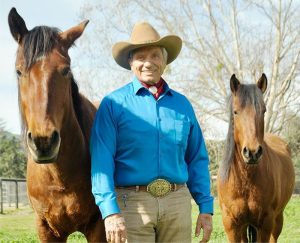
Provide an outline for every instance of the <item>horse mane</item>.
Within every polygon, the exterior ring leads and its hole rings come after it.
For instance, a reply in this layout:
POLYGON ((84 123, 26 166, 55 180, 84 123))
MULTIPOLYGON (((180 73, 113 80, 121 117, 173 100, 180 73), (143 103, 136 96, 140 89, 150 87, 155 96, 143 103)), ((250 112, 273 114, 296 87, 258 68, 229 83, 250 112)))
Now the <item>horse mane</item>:
MULTIPOLYGON (((234 159, 235 150, 234 131, 233 107, 232 102, 232 95, 230 95, 228 100, 229 112, 229 121, 227 137, 226 137, 224 150, 223 157, 222 161, 220 165, 220 177, 223 182, 227 180, 228 178, 233 159, 234 159)), ((253 105, 257 113, 259 113, 262 111, 264 103, 263 102, 263 96, 261 90, 254 84, 240 84, 239 88, 236 94, 239 98, 241 105, 241 109, 248 105, 253 105)))
MULTIPOLYGON (((61 31, 57 28, 50 27, 46 26, 37 26, 30 31, 24 36, 23 49, 23 54, 25 62, 25 69, 28 71, 33 64, 41 57, 45 56, 51 52, 55 45, 59 42, 60 38, 59 34, 61 31)), ((75 112, 76 118, 82 131, 86 141, 88 141, 87 135, 85 131, 83 122, 82 113, 83 115, 82 106, 82 101, 77 84, 73 77, 71 79, 71 88, 73 107, 75 112)), ((27 125, 24 118, 24 113, 22 110, 20 95, 20 89, 19 89, 18 99, 22 125, 22 132, 24 139, 26 135, 27 125)))

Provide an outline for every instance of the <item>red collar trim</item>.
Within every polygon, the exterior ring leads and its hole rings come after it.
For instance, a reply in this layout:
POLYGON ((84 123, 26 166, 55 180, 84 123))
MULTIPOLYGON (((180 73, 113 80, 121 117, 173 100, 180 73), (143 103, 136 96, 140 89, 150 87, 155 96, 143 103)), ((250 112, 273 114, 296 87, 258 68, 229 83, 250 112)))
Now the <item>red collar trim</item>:
POLYGON ((149 89, 149 87, 154 86, 157 88, 157 93, 155 94, 153 94, 150 92, 154 97, 156 99, 158 99, 160 95, 164 92, 164 86, 165 82, 162 78, 154 85, 150 85, 140 81, 140 82, 145 88, 149 89))

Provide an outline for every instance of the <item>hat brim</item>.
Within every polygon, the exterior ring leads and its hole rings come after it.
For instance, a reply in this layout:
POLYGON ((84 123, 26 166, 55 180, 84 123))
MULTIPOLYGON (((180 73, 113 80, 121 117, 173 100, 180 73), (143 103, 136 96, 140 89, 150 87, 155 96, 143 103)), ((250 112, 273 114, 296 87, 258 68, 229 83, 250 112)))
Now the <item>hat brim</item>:
POLYGON ((180 53, 182 45, 182 41, 181 38, 175 35, 168 35, 156 41, 144 43, 140 43, 136 44, 128 42, 119 42, 115 44, 112 48, 112 53, 115 60, 120 66, 126 69, 130 70, 131 68, 129 62, 129 53, 134 50, 142 47, 151 46, 160 46, 165 48, 168 54, 167 63, 168 64, 175 60, 179 53, 180 53))

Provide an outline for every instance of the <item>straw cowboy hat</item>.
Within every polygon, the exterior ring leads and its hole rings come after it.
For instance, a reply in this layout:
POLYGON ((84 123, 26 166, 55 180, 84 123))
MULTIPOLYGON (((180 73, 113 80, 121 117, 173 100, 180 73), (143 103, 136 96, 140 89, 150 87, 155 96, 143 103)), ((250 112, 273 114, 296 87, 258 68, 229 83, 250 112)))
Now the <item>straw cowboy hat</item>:
POLYGON ((129 63, 129 54, 132 50, 143 47, 148 46, 160 46, 165 48, 168 54, 167 64, 168 64, 175 60, 180 52, 182 46, 182 42, 181 38, 175 35, 168 35, 164 37, 160 38, 160 36, 156 30, 147 22, 142 22, 136 24, 133 29, 129 42, 122 41, 115 44, 112 49, 112 53, 115 60, 120 66, 129 70, 131 69, 129 63))

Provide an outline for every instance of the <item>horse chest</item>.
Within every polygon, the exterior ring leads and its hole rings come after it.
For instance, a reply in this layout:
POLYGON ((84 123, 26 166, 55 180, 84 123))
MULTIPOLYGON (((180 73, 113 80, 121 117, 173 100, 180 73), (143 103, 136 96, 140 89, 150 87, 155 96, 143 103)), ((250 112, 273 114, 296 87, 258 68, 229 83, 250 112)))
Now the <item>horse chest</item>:
POLYGON ((74 223, 75 219, 78 218, 82 218, 82 210, 84 210, 82 206, 79 202, 80 201, 73 197, 75 196, 70 195, 66 195, 59 200, 55 202, 52 202, 52 204, 49 211, 49 217, 52 221, 57 222, 61 222, 61 218, 68 219, 69 223, 74 223))
POLYGON ((88 222, 90 213, 91 213, 91 208, 87 208, 88 203, 86 204, 80 203, 83 201, 78 199, 75 193, 63 193, 63 197, 61 193, 53 193, 52 191, 51 200, 43 201, 31 198, 32 205, 35 210, 40 218, 46 221, 49 226, 53 232, 57 232, 59 235, 59 232, 72 232, 77 231, 81 224, 85 224, 88 222), (54 195, 59 194, 59 197, 54 195))
POLYGON ((264 207, 259 201, 250 199, 246 200, 242 198, 237 198, 239 199, 232 200, 231 203, 223 204, 221 209, 225 210, 227 216, 228 216, 233 219, 237 222, 242 223, 251 223, 255 225, 259 225, 264 219, 267 215, 268 209, 268 207, 264 207))
POLYGON ((236 183, 224 184, 219 185, 220 198, 220 202, 223 204, 222 208, 226 208, 226 211, 233 217, 237 218, 246 217, 250 214, 255 214, 261 209, 263 197, 261 196, 262 194, 258 192, 257 187, 252 185, 250 187, 249 184, 245 185, 240 184, 235 182, 236 183), (233 188, 232 190, 227 190, 228 187, 233 188))
MULTIPOLYGON (((59 223, 60 218, 68 218, 72 221, 79 217, 82 218, 83 212, 87 212, 88 210, 83 202, 84 201, 82 198, 78 198, 78 195, 74 192, 68 192, 64 187, 60 186, 55 186, 53 185, 48 187, 43 193, 30 193, 30 200, 34 209, 38 212, 38 214, 45 218, 51 218, 52 221, 58 221, 59 223)), ((88 198, 85 199, 88 200, 88 198)))

